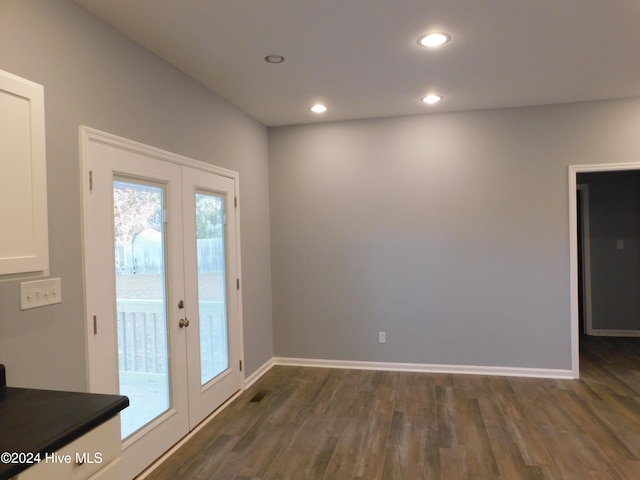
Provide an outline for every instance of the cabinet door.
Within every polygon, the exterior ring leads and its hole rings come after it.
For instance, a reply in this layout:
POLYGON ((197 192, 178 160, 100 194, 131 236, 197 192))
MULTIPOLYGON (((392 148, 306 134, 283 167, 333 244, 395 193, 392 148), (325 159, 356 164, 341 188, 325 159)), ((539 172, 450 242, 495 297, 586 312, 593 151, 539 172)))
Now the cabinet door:
POLYGON ((44 109, 44 94, 42 86, 0 70, 0 223, 2 230, 0 237, 0 275, 18 273, 44 271, 48 271, 48 243, 44 109))
POLYGON ((105 472, 111 473, 117 469, 114 465, 119 465, 120 445, 120 423, 117 415, 111 419, 70 443, 56 451, 48 454, 42 454, 39 462, 18 475, 14 480, 78 480, 104 478, 110 478, 105 472))

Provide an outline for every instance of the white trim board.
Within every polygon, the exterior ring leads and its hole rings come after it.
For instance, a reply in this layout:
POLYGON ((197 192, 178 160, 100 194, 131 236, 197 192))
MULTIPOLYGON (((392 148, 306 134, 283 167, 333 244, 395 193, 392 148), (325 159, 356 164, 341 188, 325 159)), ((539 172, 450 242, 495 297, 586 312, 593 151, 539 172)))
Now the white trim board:
POLYGON ((180 165, 194 168, 237 180, 240 173, 204 161, 195 159, 123 137, 96 129, 82 124, 79 128, 80 132, 81 152, 84 152, 85 145, 89 142, 94 142, 116 147, 122 150, 142 154, 148 157, 173 163, 180 165))
POLYGON ((624 337, 640 337, 640 330, 622 330, 600 329, 593 329, 591 336, 603 336, 624 337))
POLYGON ((383 362, 353 361, 280 357, 274 357, 274 365, 329 368, 411 372, 480 375, 528 377, 541 378, 574 379, 573 370, 528 368, 450 365, 383 362))
POLYGON ((274 358, 271 358, 250 375, 246 377, 244 382, 243 389, 244 390, 248 389, 274 366, 275 364, 274 358))

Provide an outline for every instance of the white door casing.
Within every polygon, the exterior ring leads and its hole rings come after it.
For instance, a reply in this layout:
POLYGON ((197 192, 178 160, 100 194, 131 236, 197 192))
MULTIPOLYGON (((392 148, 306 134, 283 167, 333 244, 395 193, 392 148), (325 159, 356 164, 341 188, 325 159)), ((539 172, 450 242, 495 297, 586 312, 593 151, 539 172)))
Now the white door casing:
POLYGON ((577 198, 576 194, 578 186, 577 181, 577 177, 578 173, 587 172, 596 172, 630 170, 640 170, 640 163, 627 163, 596 164, 578 165, 571 165, 568 167, 569 239, 570 265, 569 263, 570 276, 569 280, 570 284, 570 305, 571 327, 571 342, 572 374, 574 378, 580 378, 579 357, 580 318, 579 313, 578 274, 578 225, 577 198))
POLYGON ((88 379, 89 391, 101 393, 118 393, 119 389, 116 308, 113 213, 113 178, 122 178, 162 185, 167 199, 164 214, 166 222, 166 294, 171 402, 170 409, 123 441, 123 463, 127 478, 132 478, 169 448, 219 405, 242 387, 244 380, 239 361, 243 358, 241 296, 239 286, 240 258, 237 199, 238 177, 236 173, 85 127, 81 127, 81 159, 83 178, 83 217, 88 379), (229 366, 223 373, 202 387, 198 380, 199 340, 197 302, 198 279, 194 277, 194 249, 184 244, 196 241, 189 201, 195 188, 224 197, 226 227, 226 305, 228 324, 229 366), (191 320, 188 328, 181 328, 178 322, 186 316, 191 320), (179 301, 185 299, 186 308, 179 308, 179 301))

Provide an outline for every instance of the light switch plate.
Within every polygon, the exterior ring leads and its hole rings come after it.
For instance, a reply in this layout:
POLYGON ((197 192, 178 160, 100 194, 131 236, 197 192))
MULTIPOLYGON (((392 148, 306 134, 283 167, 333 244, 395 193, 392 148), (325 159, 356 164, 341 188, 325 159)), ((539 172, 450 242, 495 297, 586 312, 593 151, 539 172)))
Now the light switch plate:
POLYGON ((61 278, 50 278, 48 279, 26 282, 21 282, 20 286, 21 310, 24 310, 62 302, 61 282, 61 278))

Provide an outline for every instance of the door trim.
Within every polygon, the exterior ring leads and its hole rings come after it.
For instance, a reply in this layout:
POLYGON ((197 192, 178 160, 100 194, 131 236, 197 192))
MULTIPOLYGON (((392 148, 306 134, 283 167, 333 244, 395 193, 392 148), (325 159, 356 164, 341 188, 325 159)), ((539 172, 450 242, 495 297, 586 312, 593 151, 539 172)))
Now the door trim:
POLYGON ((579 310, 578 287, 578 236, 577 201, 576 197, 577 187, 577 174, 588 172, 599 172, 633 170, 640 170, 640 162, 630 162, 628 163, 594 164, 590 165, 569 165, 568 170, 569 230, 569 238, 570 256, 569 260, 570 274, 570 308, 571 330, 571 342, 572 374, 574 378, 580 378, 579 361, 579 310))

